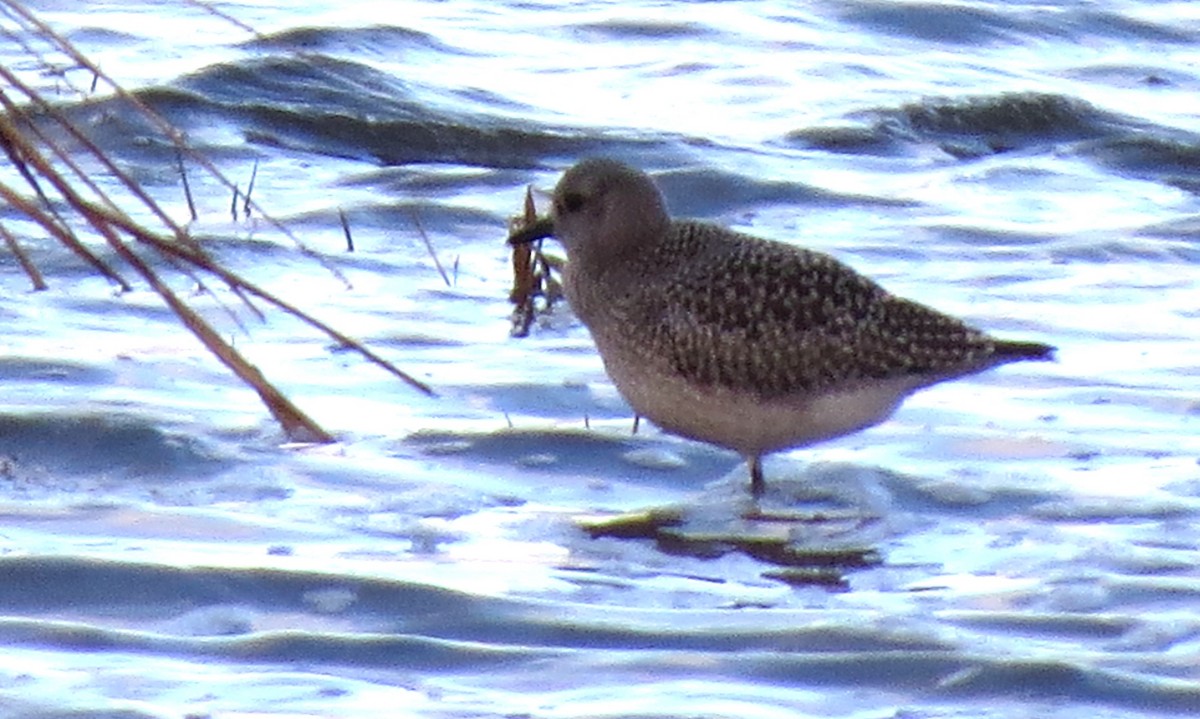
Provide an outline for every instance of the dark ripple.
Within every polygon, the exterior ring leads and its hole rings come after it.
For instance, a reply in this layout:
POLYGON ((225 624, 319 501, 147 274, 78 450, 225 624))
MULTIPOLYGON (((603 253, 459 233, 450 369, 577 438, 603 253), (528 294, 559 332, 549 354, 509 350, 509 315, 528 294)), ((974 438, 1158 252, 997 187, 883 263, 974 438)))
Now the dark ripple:
POLYGON ((1185 73, 1176 68, 1169 68, 1146 64, 1135 65, 1090 65, 1067 72, 1067 76, 1091 83, 1103 84, 1115 87, 1128 88, 1155 87, 1173 91, 1183 89, 1195 90, 1200 88, 1200 79, 1193 73, 1185 73))
MULTIPOLYGON (((422 201, 399 200, 387 203, 373 203, 342 209, 358 246, 363 248, 364 230, 394 236, 398 228, 404 229, 415 236, 417 232, 417 222, 422 229, 442 236, 459 237, 469 228, 496 234, 496 228, 504 227, 505 219, 488 212, 465 206, 422 201)), ((282 218, 292 230, 341 228, 340 212, 324 208, 282 218)), ((404 197, 405 193, 381 193, 380 197, 404 197)), ((414 238, 411 242, 420 242, 414 238)))
POLYGON ((804 128, 791 131, 784 137, 785 143, 811 148, 818 149, 833 153, 879 156, 883 157, 901 154, 903 149, 893 136, 880 123, 866 126, 843 126, 804 128))
POLYGON ((131 45, 139 39, 136 35, 109 28, 83 27, 66 32, 66 37, 73 43, 81 45, 92 44, 96 45, 117 47, 131 45))
POLYGON ((1108 10, 1069 6, 1048 13, 1044 8, 996 3, 989 7, 927 3, 889 3, 872 0, 839 3, 841 19, 858 27, 865 34, 906 38, 923 43, 938 43, 957 46, 1033 43, 1056 40, 1078 43, 1088 38, 1112 40, 1182 44, 1195 42, 1197 33, 1179 25, 1174 26, 1148 22, 1108 10))
POLYGON ((971 159, 1009 152, 1047 149, 1059 143, 1115 137, 1145 130, 1142 125, 1126 118, 1100 110, 1081 100, 1060 95, 1039 93, 1006 93, 997 95, 956 98, 932 98, 893 109, 882 109, 861 113, 857 119, 868 124, 854 127, 797 129, 785 137, 789 142, 832 152, 880 155, 904 155, 919 147, 932 145, 954 158, 971 159))
POLYGON ((864 34, 899 36, 922 41, 961 45, 990 44, 1003 39, 1010 38, 1027 29, 1025 25, 993 10, 977 7, 923 3, 891 3, 867 1, 840 3, 842 19, 859 27, 864 34))
POLYGON ((1007 93, 1002 95, 942 100, 929 100, 903 106, 898 114, 915 132, 937 135, 966 135, 973 134, 1027 136, 1038 138, 1083 137, 1104 134, 1111 126, 1111 119, 1085 102, 1060 95, 1033 93, 1007 93))
POLYGON ((1153 243, 1137 237, 1125 240, 1096 240, 1053 248, 1051 257, 1055 263, 1084 262, 1102 264, 1111 264, 1124 261, 1151 262, 1181 262, 1200 265, 1200 247, 1195 236, 1191 236, 1184 230, 1176 231, 1173 225, 1167 224, 1138 233, 1157 239, 1153 243))
POLYGON ((1080 154, 1100 164, 1126 176, 1160 182, 1196 194, 1200 194, 1200 136, 1172 137, 1141 135, 1135 135, 1109 139, 1092 144, 1080 150, 1080 154))
POLYGON ((0 640, 37 643, 50 635, 58 643, 78 648, 117 648, 141 643, 142 647, 184 652, 197 651, 195 631, 175 637, 179 624, 170 621, 207 607, 237 607, 292 617, 308 615, 313 625, 327 624, 330 616, 311 597, 333 590, 347 594, 347 607, 336 612, 338 626, 353 625, 353 630, 244 633, 219 646, 231 654, 280 652, 303 653, 295 647, 309 647, 317 657, 324 651, 313 648, 322 636, 337 644, 395 639, 397 646, 479 646, 502 652, 522 648, 735 652, 758 651, 843 655, 850 653, 953 652, 953 645, 913 633, 898 632, 873 624, 836 623, 806 612, 750 615, 735 611, 697 612, 690 623, 675 612, 650 609, 621 609, 490 598, 420 584, 343 575, 257 569, 187 568, 62 557, 0 559, 0 606, 3 614, 24 616, 0 627, 0 640), (46 635, 37 619, 49 619, 60 613, 93 617, 96 624, 134 622, 146 632, 110 631, 80 622, 47 622, 46 635))
POLYGON ((984 655, 970 628, 1032 629, 1035 638, 1111 640, 1138 626, 1138 620, 979 613, 950 620, 966 632, 951 641, 904 629, 904 623, 855 613, 651 610, 498 599, 403 582, 341 575, 257 569, 182 568, 70 558, 0 558, 0 643, 85 653, 116 652, 310 667, 325 672, 346 668, 420 672, 435 676, 478 673, 490 687, 527 686, 533 669, 551 664, 556 668, 536 689, 618 682, 631 676, 761 682, 795 687, 847 687, 1011 703, 1016 708, 1047 700, 1185 712, 1200 709, 1200 686, 1144 674, 1121 674, 1092 664, 1099 652, 1080 647, 1077 661, 984 655), (293 629, 254 631, 253 621, 234 635, 178 633, 179 619, 208 607, 251 608, 250 618, 272 613, 263 623, 289 622, 293 629), (332 591, 347 594, 345 608, 323 608, 313 595, 332 591))
POLYGON ((1200 583, 1188 579, 1174 580, 1167 578, 1153 578, 1137 577, 1118 580, 1111 577, 1105 584, 1108 595, 1108 606, 1113 607, 1131 606, 1144 609, 1149 606, 1165 611, 1195 607, 1200 601, 1200 583))
POLYGON ((630 652, 700 652, 737 655, 742 652, 803 653, 830 664, 845 656, 936 653, 953 662, 954 646, 913 633, 896 632, 874 625, 836 624, 812 613, 748 616, 736 611, 699 612, 690 622, 672 612, 523 602, 470 595, 425 585, 339 575, 267 570, 186 568, 68 558, 0 559, 0 606, 11 619, 0 623, 0 642, 49 645, 75 650, 113 650, 230 657, 239 660, 307 661, 386 665, 389 660, 413 667, 444 668, 540 656, 571 650, 630 652), (194 615, 203 608, 235 607, 260 613, 276 613, 302 625, 287 631, 253 631, 253 626, 242 626, 230 637, 226 621, 218 632, 179 631, 178 617, 194 615), (346 594, 346 607, 331 614, 312 598, 330 590, 346 594), (333 616, 338 631, 320 631, 333 616), (137 624, 139 632, 109 625, 130 623, 137 624), (72 617, 71 622, 54 619, 60 612, 72 617))
POLYGON ((232 661, 294 663, 428 670, 453 671, 544 658, 552 653, 521 648, 499 648, 420 637, 393 635, 346 635, 329 632, 281 631, 261 632, 241 637, 213 637, 193 638, 167 637, 150 633, 92 627, 84 624, 0 619, 0 642, 88 652, 107 651, 219 658, 232 661))
POLYGON ((412 196, 417 194, 427 197, 445 196, 458 197, 466 187, 492 192, 510 192, 513 187, 529 181, 529 173, 520 170, 492 169, 481 172, 478 168, 464 167, 438 172, 431 172, 428 168, 387 167, 346 177, 339 184, 351 187, 369 187, 391 196, 412 196))
POLYGON ((1138 234, 1145 237, 1156 238, 1156 248, 1160 250, 1162 258, 1172 259, 1194 264, 1200 264, 1200 218, 1190 217, 1178 220, 1173 220, 1155 224, 1141 229, 1138 234))
MULTIPOLYGON (((507 643, 515 640, 529 646, 618 651, 686 651, 741 655, 748 652, 780 652, 811 655, 819 662, 833 663, 845 655, 902 654, 908 656, 929 652, 953 662, 954 646, 922 637, 890 636, 876 629, 829 625, 819 621, 808 623, 798 615, 796 625, 781 629, 758 625, 685 629, 681 626, 616 626, 599 611, 594 616, 568 621, 549 612, 530 611, 523 616, 506 615, 481 622, 479 617, 467 616, 453 627, 443 626, 430 628, 439 636, 463 640, 507 643)), ((635 624, 641 619, 634 613, 628 619, 635 624)))
POLYGON ((1046 23, 1045 35, 1054 34, 1074 42, 1090 37, 1104 37, 1129 41, 1187 44, 1196 42, 1199 35, 1193 30, 1189 30, 1187 23, 1168 25, 1150 22, 1126 16, 1112 11, 1079 6, 1070 8, 1064 15, 1046 23))
MULTIPOLYGON (((247 151, 220 138, 219 145, 204 145, 205 133, 212 128, 234 127, 255 145, 392 165, 412 163, 442 163, 478 167, 526 169, 565 165, 582 156, 603 154, 649 164, 676 161, 683 155, 678 138, 614 130, 541 124, 528 119, 533 109, 484 90, 432 88, 414 85, 363 64, 315 54, 296 54, 214 65, 179 80, 172 86, 137 90, 134 96, 180 128, 196 135, 195 146, 213 159, 229 156, 245 157, 247 151)), ((124 100, 111 98, 81 102, 64 110, 102 149, 147 167, 166 168, 164 178, 175 181, 175 151, 172 144, 124 100)))
POLYGON ((1006 638, 1013 639, 1020 636, 1042 639, 1048 638, 1064 640, 1109 640, 1118 638, 1131 630, 1137 624, 1129 618, 1110 615, 1040 614, 1029 613, 978 612, 946 617, 948 623, 969 628, 994 630, 1006 638))
MULTIPOLYGON (((546 126, 506 116, 528 109, 481 91, 449 91, 418 88, 361 64, 314 55, 298 57, 271 58, 214 66, 181 81, 178 89, 149 91, 143 97, 154 106, 185 105, 181 109, 219 115, 222 122, 235 121, 254 142, 315 153, 392 164, 435 162, 506 168, 535 168, 547 157, 572 158, 610 147, 603 133, 577 128, 546 126)), ((621 140, 629 152, 661 154, 669 149, 666 139, 640 138, 621 140)))
POLYGON ((950 653, 913 651, 899 652, 857 652, 851 651, 832 655, 806 654, 776 655, 771 656, 755 655, 738 657, 735 667, 726 665, 725 672, 737 672, 774 683, 831 685, 880 686, 917 690, 935 686, 947 677, 970 666, 970 660, 950 653))
POLYGON ((698 23, 663 20, 642 20, 615 19, 599 22, 578 24, 570 27, 575 31, 586 34, 596 35, 615 40, 625 40, 641 42, 657 40, 674 40, 682 38, 704 37, 713 34, 714 30, 698 23))
POLYGON ((1009 697, 1016 695, 1035 700, 1070 701, 1084 703, 1102 703, 1141 709, 1152 707, 1159 711, 1200 712, 1200 688, 1193 684, 1185 686, 1148 678, 1108 671, 1092 667, 1085 668, 1065 662, 1024 660, 984 662, 948 680, 938 687, 938 694, 957 697, 1009 697))
POLYGON ((35 466, 63 474, 138 477, 162 483, 181 476, 200 477, 231 467, 231 460, 218 458, 198 440, 192 437, 166 432, 150 424, 131 417, 113 418, 105 416, 76 414, 70 416, 22 414, 18 415, 0 415, 0 455, 7 455, 25 466, 35 466))
POLYGON ((949 155, 962 159, 967 159, 1014 151, 1048 147, 1053 144, 1112 135, 1122 124, 1117 117, 1098 110, 1086 102, 1058 95, 1031 93, 1010 93, 1001 95, 951 99, 933 99, 903 106, 897 111, 880 113, 880 126, 898 139, 927 143, 932 142, 949 155))
POLYGON ((927 228, 940 239, 953 246, 967 246, 978 249, 1013 248, 1045 246, 1047 239, 1045 234, 1022 232, 1009 229, 1000 230, 968 226, 957 226, 944 225, 927 228))
POLYGON ((41 358, 24 358, 17 356, 0 357, 0 383, 8 387, 17 382, 58 383, 84 385, 105 386, 113 381, 114 372, 94 366, 77 363, 54 361, 41 358))
POLYGON ((0 604, 5 613, 26 612, 38 617, 65 610, 147 619, 173 617, 181 612, 207 606, 232 604, 286 612, 313 610, 305 595, 332 588, 353 590, 355 612, 369 619, 381 616, 415 619, 429 614, 449 621, 453 617, 474 612, 483 600, 449 590, 425 586, 359 578, 269 570, 182 568, 159 565, 104 561, 70 557, 0 558, 0 604))
POLYGON ((194 630, 178 637, 178 617, 209 607, 236 607, 291 617, 309 615, 312 626, 327 624, 330 616, 313 597, 332 590, 347 595, 346 607, 336 612, 338 626, 353 625, 353 630, 243 633, 218 645, 219 654, 297 657, 310 651, 314 659, 328 656, 319 645, 323 637, 331 644, 360 649, 368 657, 380 646, 425 646, 435 653, 448 646, 489 648, 485 655, 499 655, 522 648, 704 651, 722 653, 754 650, 819 653, 952 651, 952 645, 913 634, 896 633, 874 626, 836 625, 800 611, 789 616, 790 621, 764 614, 757 623, 737 612, 702 612, 691 627, 673 612, 581 606, 507 600, 467 594, 426 585, 342 575, 256 569, 186 568, 62 557, 0 559, 0 605, 3 614, 25 616, 0 626, 0 640, 29 643, 48 641, 77 649, 130 647, 186 653, 206 650, 214 638, 198 644, 194 630), (93 617, 96 624, 134 622, 148 631, 112 631, 80 622, 33 621, 61 614, 93 617))
POLYGON ((673 215, 691 217, 714 217, 731 211, 749 207, 774 204, 819 206, 870 205, 905 206, 911 204, 862 195, 858 196, 844 195, 797 182, 775 181, 759 179, 750 176, 726 172, 706 167, 694 167, 655 174, 655 182, 666 197, 673 215))
POLYGON ((384 56, 393 59, 404 56, 405 52, 415 50, 433 51, 441 53, 468 54, 460 48, 451 47, 427 33, 402 27, 377 25, 368 27, 298 27, 260 36, 242 45, 246 49, 274 51, 317 52, 327 54, 342 53, 359 56, 366 54, 384 56))

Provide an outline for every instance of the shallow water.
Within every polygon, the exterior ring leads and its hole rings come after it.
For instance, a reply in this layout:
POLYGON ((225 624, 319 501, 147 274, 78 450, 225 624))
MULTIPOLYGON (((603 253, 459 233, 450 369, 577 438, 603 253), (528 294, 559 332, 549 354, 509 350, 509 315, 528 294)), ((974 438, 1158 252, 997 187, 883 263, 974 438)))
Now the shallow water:
MULTIPOLYGON (((1196 72, 1200 14, 1191 2, 1047 3, 756 2, 658 3, 221 3, 259 36, 183 3, 37 1, 27 5, 178 127, 227 175, 245 184, 257 162, 254 197, 346 278, 340 281, 257 216, 230 219, 228 192, 191 168, 200 217, 191 227, 224 263, 369 344, 438 391, 428 398, 276 311, 260 321, 221 291, 200 295, 184 277, 175 286, 341 442, 332 446, 289 446, 255 396, 217 365, 144 285, 122 294, 49 241, 25 237, 52 288, 33 293, 12 256, 0 253, 0 580, 0 716, 38 717, 326 716, 1135 717, 1200 711, 1200 293, 1200 77, 1196 72), (829 252, 905 294, 1000 334, 1057 344, 1058 362, 1011 366, 917 394, 885 425, 767 462, 772 519, 744 520, 746 470, 732 454, 632 426, 583 328, 560 306, 520 340, 509 337, 507 218, 520 210, 526 184, 549 188, 568 164, 592 154, 616 156, 653 172, 675 211, 829 252), (585 523, 669 507, 680 514, 641 539, 589 535, 585 523), (832 547, 866 553, 821 575, 779 563, 832 547), (451 282, 443 282, 416 228, 425 229, 451 282), (353 227, 356 252, 345 252, 339 208, 353 227)), ((0 60, 41 84, 181 221, 188 218, 172 149, 122 102, 88 90, 91 74, 39 75, 7 37, 0 60)))

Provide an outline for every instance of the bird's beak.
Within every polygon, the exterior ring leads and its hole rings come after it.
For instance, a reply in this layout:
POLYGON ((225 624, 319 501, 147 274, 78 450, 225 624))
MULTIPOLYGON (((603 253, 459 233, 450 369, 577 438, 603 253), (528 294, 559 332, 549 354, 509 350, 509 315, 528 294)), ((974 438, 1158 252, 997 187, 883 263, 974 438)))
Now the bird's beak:
POLYGON ((528 243, 537 240, 553 236, 554 234, 554 227, 552 218, 548 216, 537 219, 535 222, 513 232, 508 238, 507 242, 511 245, 519 245, 528 243))

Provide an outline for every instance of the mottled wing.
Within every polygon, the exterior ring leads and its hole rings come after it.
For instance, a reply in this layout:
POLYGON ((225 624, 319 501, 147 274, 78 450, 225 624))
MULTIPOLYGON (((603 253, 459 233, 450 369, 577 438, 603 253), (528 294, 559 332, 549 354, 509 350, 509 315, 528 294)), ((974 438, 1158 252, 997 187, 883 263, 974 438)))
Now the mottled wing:
MULTIPOLYGON (((699 384, 754 391, 766 397, 847 385, 867 380, 907 376, 928 376, 930 380, 982 369, 993 345, 985 335, 957 320, 913 302, 892 297, 877 284, 827 255, 741 236, 725 237, 719 246, 707 246, 708 261, 676 263, 682 269, 654 295, 660 303, 652 341, 674 371, 699 384)), ((710 225, 677 224, 675 232, 725 232, 710 225)), ((691 241, 679 244, 684 252, 707 243, 691 241)))

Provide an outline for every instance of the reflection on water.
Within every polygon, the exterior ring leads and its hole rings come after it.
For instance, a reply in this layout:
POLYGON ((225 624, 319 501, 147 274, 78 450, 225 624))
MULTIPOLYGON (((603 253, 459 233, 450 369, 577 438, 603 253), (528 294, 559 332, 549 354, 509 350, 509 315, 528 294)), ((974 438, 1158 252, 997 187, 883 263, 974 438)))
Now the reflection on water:
MULTIPOLYGON (((255 196, 349 279, 348 288, 255 217, 230 220, 226 190, 194 177, 200 219, 191 227, 223 262, 372 346, 440 392, 427 399, 283 316, 228 318, 235 297, 191 295, 193 303, 343 443, 324 447, 288 447, 255 396, 222 371, 143 287, 121 295, 55 246, 29 243, 52 288, 33 294, 12 258, 0 254, 0 384, 0 713, 24 717, 231 716, 268 711, 304 716, 763 716, 895 714, 986 717, 1147 716, 1200 710, 1196 641, 1200 494, 1196 205, 1198 132, 1189 6, 1131 2, 1115 8, 976 5, 703 3, 672 19, 651 6, 423 3, 221 7, 262 33, 257 37, 187 4, 117 3, 45 7, 46 18, 177 125, 231 177, 248 178, 257 161, 255 196), (1057 364, 1008 367, 915 396, 884 426, 770 460, 772 494, 756 515, 737 456, 633 426, 581 326, 559 305, 518 341, 509 336, 510 255, 501 241, 529 183, 548 188, 566 165, 592 154, 612 155, 655 173, 674 211, 831 252, 887 286, 994 332, 1058 344, 1057 364), (446 286, 416 228, 419 222, 452 282, 446 286), (353 226, 356 252, 347 254, 339 210, 353 226)), ((117 99, 73 96, 63 87, 63 106, 182 220, 187 215, 170 148, 117 99)), ((20 47, 0 42, 6 67, 22 58, 20 47)))

